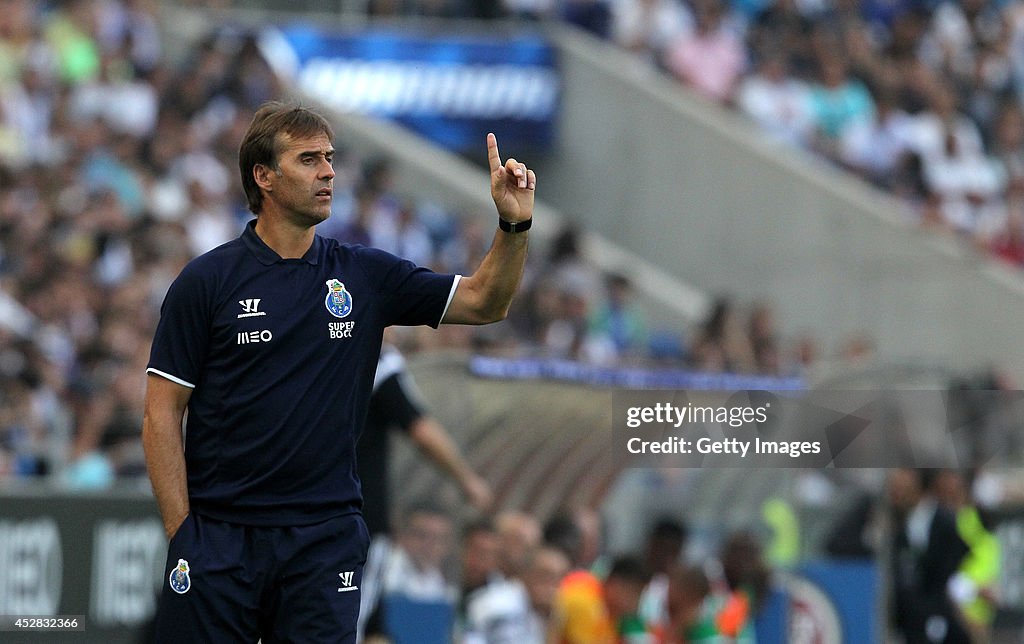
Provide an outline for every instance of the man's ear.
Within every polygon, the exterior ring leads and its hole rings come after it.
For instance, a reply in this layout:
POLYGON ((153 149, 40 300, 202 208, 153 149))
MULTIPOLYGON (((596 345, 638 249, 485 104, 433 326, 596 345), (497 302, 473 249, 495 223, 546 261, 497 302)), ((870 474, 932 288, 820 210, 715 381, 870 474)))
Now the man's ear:
POLYGON ((273 181, 272 183, 271 175, 275 174, 273 170, 264 164, 255 164, 252 171, 254 179, 258 187, 267 191, 272 191, 273 181))

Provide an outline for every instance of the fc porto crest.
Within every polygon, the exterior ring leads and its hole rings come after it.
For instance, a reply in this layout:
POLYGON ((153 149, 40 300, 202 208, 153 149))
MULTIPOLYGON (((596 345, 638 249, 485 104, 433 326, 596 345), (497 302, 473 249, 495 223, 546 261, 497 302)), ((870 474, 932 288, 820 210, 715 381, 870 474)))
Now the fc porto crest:
POLYGON ((169 576, 169 583, 172 590, 179 594, 184 594, 190 589, 191 583, 189 572, 189 566, 187 561, 183 559, 179 559, 176 567, 171 572, 169 576))
POLYGON ((344 284, 337 279, 331 279, 326 282, 328 289, 328 293, 325 299, 325 305, 327 309, 334 317, 341 318, 347 317, 351 312, 353 307, 352 296, 345 288, 344 284))

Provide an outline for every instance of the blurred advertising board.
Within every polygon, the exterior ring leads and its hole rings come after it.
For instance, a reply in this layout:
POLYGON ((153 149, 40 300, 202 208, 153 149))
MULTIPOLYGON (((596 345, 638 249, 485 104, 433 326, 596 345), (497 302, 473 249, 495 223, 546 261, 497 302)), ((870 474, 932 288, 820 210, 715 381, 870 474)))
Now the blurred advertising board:
POLYGON ((553 143, 560 84, 554 47, 540 35, 500 32, 463 34, 451 32, 415 32, 377 28, 355 31, 327 30, 303 24, 265 31, 261 37, 261 48, 277 72, 290 79, 300 91, 338 110, 385 118, 396 122, 445 147, 460 152, 480 150, 487 132, 494 132, 501 143, 542 150, 553 143))
POLYGON ((140 631, 154 614, 157 591, 164 576, 167 543, 155 503, 150 495, 139 494, 130 496, 60 495, 0 496, 0 616, 80 616, 84 632, 41 635, 34 633, 0 632, 0 642, 30 641, 117 642, 138 642, 140 631))

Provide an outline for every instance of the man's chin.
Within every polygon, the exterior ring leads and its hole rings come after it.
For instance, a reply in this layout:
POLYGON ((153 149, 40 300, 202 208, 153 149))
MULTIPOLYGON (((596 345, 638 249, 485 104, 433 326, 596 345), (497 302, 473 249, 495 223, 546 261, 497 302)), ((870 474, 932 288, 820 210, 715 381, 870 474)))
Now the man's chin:
POLYGON ((323 211, 319 210, 310 211, 306 213, 306 216, 309 221, 309 224, 314 226, 327 220, 331 215, 330 209, 328 209, 323 211))

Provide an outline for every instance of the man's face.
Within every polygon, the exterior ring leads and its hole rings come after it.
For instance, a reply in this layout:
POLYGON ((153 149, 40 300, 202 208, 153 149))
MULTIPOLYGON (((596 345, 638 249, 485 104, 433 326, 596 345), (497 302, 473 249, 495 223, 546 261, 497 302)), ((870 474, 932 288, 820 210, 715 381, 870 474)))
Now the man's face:
POLYGON ((524 581, 533 609, 545 616, 550 613, 560 582, 569 571, 570 565, 567 557, 558 551, 544 548, 535 554, 530 565, 524 574, 524 581))
POLYGON ((472 587, 486 583, 489 576, 497 570, 498 558, 500 550, 500 542, 497 534, 493 532, 480 531, 472 534, 465 540, 463 550, 463 584, 468 587, 472 587))
POLYGON ((402 539, 402 544, 415 566, 421 570, 439 569, 450 551, 452 524, 447 517, 430 513, 419 513, 410 518, 402 539))
POLYGON ((322 133, 311 137, 295 138, 288 134, 280 134, 281 146, 278 155, 278 169, 269 173, 271 189, 267 191, 265 198, 273 202, 286 219, 302 226, 314 226, 330 217, 335 172, 332 166, 334 149, 327 135, 322 133))
POLYGON ((889 499, 893 508, 901 512, 906 512, 913 508, 920 499, 922 491, 918 475, 913 470, 905 469, 896 469, 889 473, 888 488, 889 499))
POLYGON ((631 615, 637 612, 644 584, 630 579, 623 579, 610 576, 605 582, 604 588, 605 602, 609 612, 615 619, 620 619, 625 616, 631 615))

